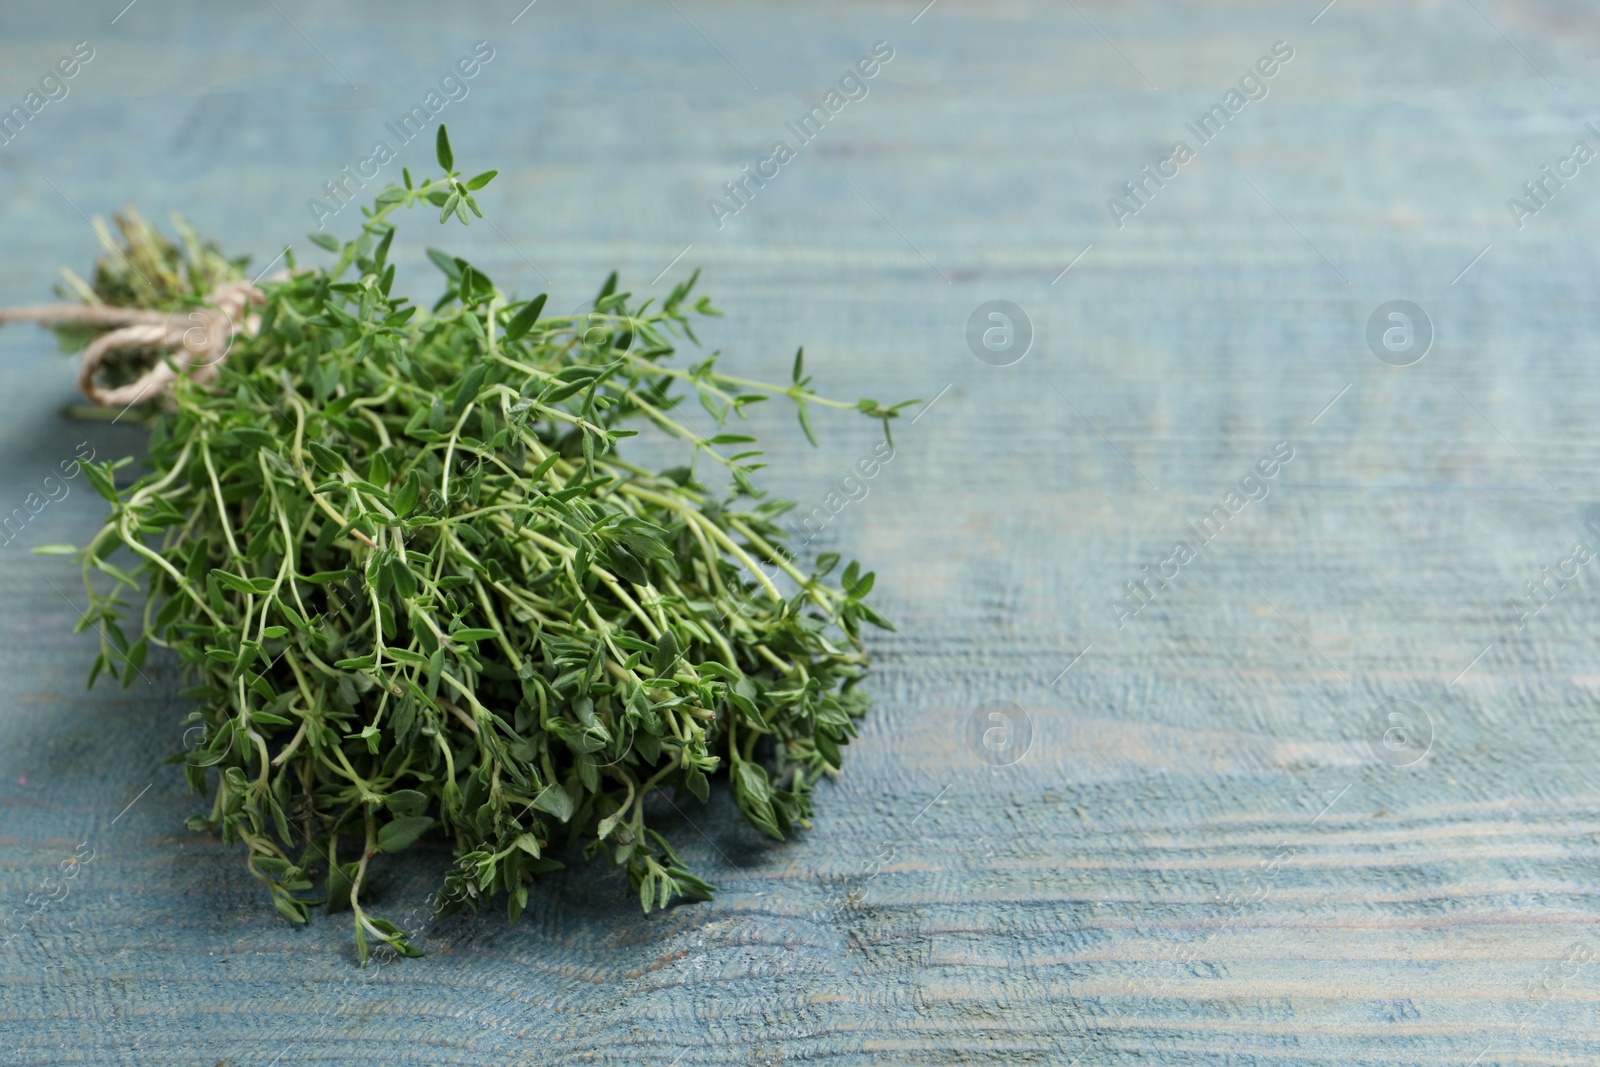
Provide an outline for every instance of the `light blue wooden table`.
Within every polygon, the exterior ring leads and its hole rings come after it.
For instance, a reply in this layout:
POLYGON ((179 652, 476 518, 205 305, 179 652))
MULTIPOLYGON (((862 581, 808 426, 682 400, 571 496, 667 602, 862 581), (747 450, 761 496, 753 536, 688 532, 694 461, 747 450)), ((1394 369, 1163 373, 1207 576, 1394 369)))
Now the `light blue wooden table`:
MULTIPOLYGON (((878 568, 877 602, 902 628, 874 639, 876 709, 803 840, 773 848, 740 825, 720 794, 681 831, 686 854, 722 887, 716 901, 642 918, 612 871, 581 867, 549 880, 516 928, 494 913, 429 924, 419 910, 447 856, 420 852, 383 875, 384 909, 421 927, 428 958, 357 971, 343 919, 295 929, 277 919, 233 852, 181 825, 197 805, 161 758, 183 744, 173 665, 128 692, 82 687, 93 646, 69 633, 81 604, 70 561, 30 556, 30 545, 83 539, 102 511, 80 478, 0 551, 0 908, 19 908, 80 844, 94 852, 69 892, 0 951, 0 1061, 9 1064, 1254 1064, 1589 1064, 1600 1061, 1600 671, 1596 549, 1600 165, 1573 159, 1574 141, 1600 151, 1600 34, 1586 5, 1555 2, 1124 4, 877 3, 755 7, 722 3, 250 4, 96 1, 8 7, 0 17, 0 111, 16 105, 79 40, 94 53, 0 152, 0 306, 46 299, 56 264, 85 268, 96 248, 87 219, 130 202, 157 219, 173 208, 262 266, 313 224, 309 205, 482 40, 494 54, 441 110, 467 168, 501 168, 479 224, 454 241, 504 287, 575 305, 615 266, 638 293, 698 266, 727 317, 707 333, 732 366, 779 377, 802 342, 819 383, 847 396, 938 399, 896 434, 896 458, 828 511, 828 497, 879 440, 866 419, 830 423, 813 451, 780 411, 756 420, 773 449, 768 485, 828 517, 810 549, 850 551, 878 568), (968 343, 969 318, 988 300, 1012 301, 1031 322, 1031 350, 991 352, 968 343), (881 40, 894 55, 833 112, 825 94, 881 40), (794 155, 737 205, 723 185, 762 169, 780 139, 794 155), (1372 314, 1395 299, 1420 307, 1433 336, 1424 357, 1405 321, 1372 314), (820 105, 809 140, 789 129, 820 105)), ((0 514, 21 506, 84 441, 101 456, 139 451, 141 429, 64 421, 73 371, 36 329, 0 331, 0 514)), ((435 287, 421 250, 439 237, 421 217, 402 237, 410 286, 435 287)), ((431 127, 378 180, 430 165, 431 127)))

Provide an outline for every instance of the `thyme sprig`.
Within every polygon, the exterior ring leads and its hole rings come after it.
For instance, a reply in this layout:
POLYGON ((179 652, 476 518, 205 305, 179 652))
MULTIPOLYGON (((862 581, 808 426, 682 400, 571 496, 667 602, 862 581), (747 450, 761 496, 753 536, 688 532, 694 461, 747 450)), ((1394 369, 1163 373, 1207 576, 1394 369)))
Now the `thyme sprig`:
MULTIPOLYGON (((712 775, 726 771, 733 799, 749 824, 779 840, 810 824, 813 783, 837 769, 867 707, 861 625, 890 626, 866 601, 874 576, 827 553, 806 567, 787 550, 777 519, 791 504, 764 497, 750 476, 762 466, 753 436, 728 429, 752 405, 778 395, 792 401, 810 438, 810 407, 857 409, 887 425, 905 405, 849 404, 816 395, 798 352, 787 386, 725 375, 715 353, 684 365, 671 362, 695 315, 718 315, 691 275, 660 301, 635 302, 611 274, 586 313, 544 317, 545 296, 515 301, 467 260, 430 250, 448 288, 428 312, 393 291, 394 212, 426 203, 466 223, 493 171, 463 180, 442 127, 437 146, 443 177, 382 190, 353 240, 311 235, 335 260, 264 283, 259 332, 238 338, 211 387, 183 380, 151 431, 148 473, 122 488, 116 474, 130 459, 84 467, 112 514, 81 555, 91 606, 77 626, 103 635, 91 672, 132 682, 153 647, 170 650, 190 677, 205 742, 178 755, 191 785, 214 800, 190 825, 246 846, 248 865, 286 919, 305 923, 313 906, 352 911, 361 961, 374 940, 406 955, 421 954, 399 927, 367 910, 376 865, 430 832, 450 838, 458 860, 446 876, 443 911, 503 893, 515 921, 536 876, 562 866, 551 854, 562 836, 622 866, 645 911, 713 891, 675 852, 649 799, 665 790, 706 801, 712 775), (691 446, 694 463, 657 472, 623 458, 617 447, 641 418, 691 446), (675 409, 693 393, 718 429, 703 437, 675 409), (733 489, 719 495, 695 472, 700 459, 725 466, 733 489)), ((142 228, 100 266, 90 298, 182 303, 230 262, 186 233, 179 247, 142 228), (130 292, 135 255, 175 278, 165 293, 130 292)))

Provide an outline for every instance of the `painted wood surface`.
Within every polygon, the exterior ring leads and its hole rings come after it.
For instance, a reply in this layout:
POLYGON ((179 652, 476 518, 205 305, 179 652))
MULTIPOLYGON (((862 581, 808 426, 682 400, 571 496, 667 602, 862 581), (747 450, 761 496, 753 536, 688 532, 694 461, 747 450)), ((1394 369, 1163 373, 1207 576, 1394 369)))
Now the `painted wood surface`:
MULTIPOLYGON (((831 422, 813 451, 781 411, 755 420, 773 449, 767 484, 826 518, 810 548, 854 553, 878 569, 877 601, 902 627, 874 640, 876 709, 805 838, 778 848, 756 839, 720 795, 679 829, 688 856, 721 886, 717 900, 644 919, 613 872, 581 867, 549 880, 515 928, 496 913, 429 923, 420 908, 447 856, 423 851, 381 872, 382 907, 421 928, 428 959, 356 970, 343 918, 296 930, 278 920, 233 853, 181 826, 196 804, 161 758, 182 745, 176 673, 158 661, 147 686, 84 691, 92 641, 69 634, 82 602, 69 561, 30 556, 29 546, 84 538, 102 511, 80 478, 0 549, 0 907, 18 910, 80 845, 94 860, 0 952, 0 1063, 179 1064, 1588 1064, 1600 1059, 1600 809, 1596 567, 1596 484, 1598 172, 1573 158, 1574 141, 1599 150, 1595 20, 1577 3, 1012 4, 953 1, 756 7, 685 0, 651 5, 197 4, 96 2, 8 6, 0 18, 0 105, 9 108, 81 39, 95 55, 0 153, 0 305, 45 299, 55 264, 84 267, 96 249, 87 218, 131 202, 155 218, 174 208, 262 265, 313 225, 308 205, 482 39, 495 53, 443 112, 465 165, 501 168, 481 225, 453 239, 504 287, 574 306, 615 266, 638 292, 699 266, 726 316, 707 336, 733 366, 779 377, 802 342, 819 383, 846 396, 930 400, 873 479, 844 481, 879 440, 865 419, 831 422), (1021 361, 968 346, 969 318, 990 299, 1024 308, 1033 338, 1021 361), (807 144, 788 131, 880 40, 894 54, 807 144), (1433 328, 1425 359, 1391 351, 1366 336, 1375 308, 1412 300, 1433 328), (740 205, 722 190, 782 140, 795 155, 740 205), (1220 102, 1227 120, 1204 142, 1187 128, 1220 102), (1293 56, 1240 85, 1279 41, 1293 56)), ((139 451, 139 428, 64 421, 73 373, 37 330, 0 331, 0 512, 22 506, 84 441, 101 456, 139 451)), ((421 217, 400 238, 414 285, 433 287, 421 250, 439 237, 421 217)), ((428 168, 428 137, 386 169, 428 168)))

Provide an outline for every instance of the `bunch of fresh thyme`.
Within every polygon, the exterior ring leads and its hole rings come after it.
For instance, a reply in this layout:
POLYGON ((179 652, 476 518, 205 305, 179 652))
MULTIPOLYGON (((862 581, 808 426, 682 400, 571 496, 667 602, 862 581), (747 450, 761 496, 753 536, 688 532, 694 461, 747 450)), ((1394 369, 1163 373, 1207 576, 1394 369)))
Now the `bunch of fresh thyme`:
MULTIPOLYGON (((446 875, 446 909, 504 892, 513 921, 525 907, 533 876, 561 866, 551 855, 563 837, 624 866, 645 910, 710 893, 651 822, 650 796, 669 790, 707 800, 710 776, 725 769, 736 804, 751 825, 778 839, 808 824, 812 783, 837 768, 867 704, 860 623, 890 626, 865 600, 874 578, 851 563, 831 585, 835 554, 804 570, 784 547, 776 520, 790 504, 760 498, 752 436, 724 431, 728 418, 773 395, 791 398, 809 438, 808 404, 858 409, 885 423, 904 405, 846 404, 815 396, 797 353, 790 385, 774 386, 722 374, 713 355, 685 367, 670 364, 678 335, 694 340, 688 314, 717 315, 705 296, 689 305, 693 275, 656 306, 619 291, 613 273, 586 313, 541 318, 545 297, 511 301, 467 261, 430 250, 449 287, 429 312, 393 293, 393 212, 426 202, 466 223, 493 171, 462 180, 441 127, 437 147, 443 178, 384 189, 351 242, 312 235, 337 261, 265 283, 258 333, 238 336, 212 386, 179 379, 170 409, 155 416, 147 475, 120 489, 113 473, 130 460, 84 467, 113 514, 81 555, 92 606, 77 627, 103 635, 92 670, 131 682, 152 646, 171 649, 189 676, 205 743, 178 756, 194 789, 216 792, 209 814, 189 821, 248 848, 247 863, 287 919, 305 923, 310 907, 351 908, 362 962, 373 938, 408 956, 420 954, 400 928, 363 907, 374 861, 436 831, 453 840, 458 863, 446 875), (617 454, 627 421, 645 418, 732 472, 726 499, 699 481, 692 466, 654 472, 617 454), (673 416, 687 386, 722 431, 706 438, 673 416)), ((118 255, 101 261, 89 299, 175 307, 242 267, 194 239, 148 251, 160 292, 133 291, 137 248, 161 239, 137 225, 118 255)))

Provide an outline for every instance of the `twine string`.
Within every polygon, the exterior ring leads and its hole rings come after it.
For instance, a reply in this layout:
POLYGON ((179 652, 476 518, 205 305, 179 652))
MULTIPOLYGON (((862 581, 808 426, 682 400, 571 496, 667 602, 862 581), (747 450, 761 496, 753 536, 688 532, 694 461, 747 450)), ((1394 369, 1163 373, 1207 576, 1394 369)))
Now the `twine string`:
POLYGON ((33 321, 45 325, 70 323, 113 328, 91 341, 81 353, 77 377, 77 387, 92 405, 110 408, 125 408, 152 400, 168 398, 179 373, 204 386, 215 380, 238 332, 253 337, 259 329, 260 316, 252 309, 264 303, 264 294, 249 281, 237 280, 218 285, 206 298, 207 307, 170 313, 144 309, 81 304, 39 305, 0 310, 0 324, 12 321, 33 321), (109 353, 126 348, 156 349, 162 355, 134 381, 103 389, 95 379, 109 353))

